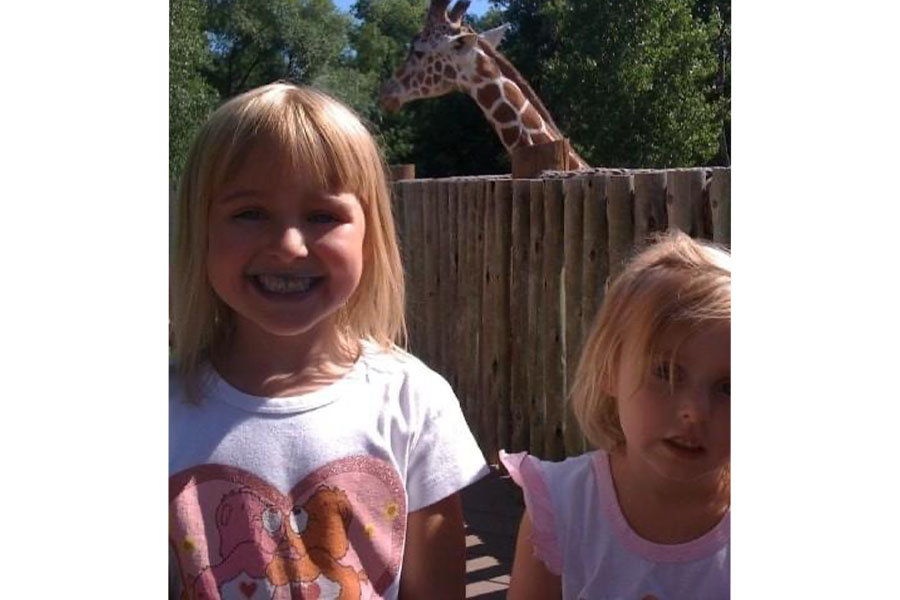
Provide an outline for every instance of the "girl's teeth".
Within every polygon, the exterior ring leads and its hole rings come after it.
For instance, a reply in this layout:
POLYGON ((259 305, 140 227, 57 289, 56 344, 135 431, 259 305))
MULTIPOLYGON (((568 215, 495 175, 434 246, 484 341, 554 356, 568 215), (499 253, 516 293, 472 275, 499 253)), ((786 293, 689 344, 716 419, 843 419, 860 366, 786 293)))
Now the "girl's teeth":
POLYGON ((294 293, 307 291, 313 282, 313 277, 291 276, 258 275, 257 280, 260 284, 262 288, 269 292, 278 293, 294 293))

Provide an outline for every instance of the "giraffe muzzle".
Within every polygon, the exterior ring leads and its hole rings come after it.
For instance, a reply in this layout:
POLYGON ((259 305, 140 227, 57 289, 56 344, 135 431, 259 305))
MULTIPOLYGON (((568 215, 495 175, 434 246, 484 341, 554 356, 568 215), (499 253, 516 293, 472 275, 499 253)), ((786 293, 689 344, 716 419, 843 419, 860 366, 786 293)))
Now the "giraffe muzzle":
POLYGON ((402 103, 396 92, 395 88, 397 87, 395 83, 389 80, 382 88, 379 94, 378 103, 382 110, 386 112, 394 112, 398 111, 402 104, 402 103))

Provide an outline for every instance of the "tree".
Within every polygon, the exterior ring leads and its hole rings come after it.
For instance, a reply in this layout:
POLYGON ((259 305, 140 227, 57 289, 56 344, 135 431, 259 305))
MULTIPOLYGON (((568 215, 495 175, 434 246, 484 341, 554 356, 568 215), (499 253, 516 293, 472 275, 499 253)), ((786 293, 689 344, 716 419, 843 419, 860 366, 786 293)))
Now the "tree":
POLYGON ((730 78, 731 72, 731 29, 730 0, 697 0, 693 9, 695 15, 709 26, 712 37, 712 51, 715 55, 717 65, 712 88, 711 101, 719 107, 719 119, 722 129, 719 151, 716 157, 716 164, 730 165, 731 147, 730 112, 731 84, 730 78))
POLYGON ((169 69, 169 123, 170 135, 169 158, 169 174, 173 180, 177 179, 185 163, 190 146, 201 124, 218 100, 217 92, 205 81, 199 70, 212 61, 203 27, 205 6, 201 0, 170 0, 169 23, 170 46, 169 69))
POLYGON ((207 0, 208 10, 206 25, 213 57, 210 67, 203 73, 223 98, 229 98, 252 88, 279 80, 286 80, 301 84, 310 84, 330 66, 338 66, 342 52, 347 48, 348 17, 337 11, 331 0, 207 0))
POLYGON ((350 90, 346 84, 342 90, 335 86, 326 86, 327 90, 349 103, 370 124, 388 163, 412 162, 416 116, 411 110, 390 114, 383 113, 377 105, 378 90, 405 56, 407 45, 421 25, 427 3, 423 0, 358 0, 353 6, 352 11, 355 21, 349 36, 350 45, 345 64, 352 74, 354 87, 350 90))
MULTIPOLYGON (((317 84, 351 90, 360 78, 347 73, 343 58, 348 48, 349 17, 337 11, 330 0, 170 0, 170 175, 174 178, 179 174, 194 136, 209 113, 218 103, 252 88, 278 80, 287 80, 302 84, 317 84)), ((369 96, 373 83, 359 92, 369 96)))
MULTIPOLYGON (((727 163, 730 150, 730 3, 726 0, 494 0, 495 8, 481 18, 466 19, 479 32, 507 21, 512 25, 501 48, 545 103, 563 132, 590 164, 623 167, 665 167, 727 163)), ((410 38, 421 29, 428 0, 357 0, 351 17, 338 12, 330 0, 170 0, 170 171, 176 176, 195 132, 215 104, 245 90, 279 79, 319 86, 353 107, 372 128, 389 162, 415 162, 422 176, 509 172, 509 157, 476 104, 462 94, 410 103, 397 114, 384 114, 376 104, 378 90, 404 58, 410 38)))
MULTIPOLYGON (((723 123, 728 118, 727 91, 724 84, 716 88, 716 69, 727 69, 727 59, 717 57, 714 30, 692 0, 498 0, 513 27, 504 50, 547 105, 555 120, 577 149, 591 164, 621 167, 667 167, 706 164, 716 160, 723 123)), ((710 6, 726 4, 716 0, 706 0, 710 6)))

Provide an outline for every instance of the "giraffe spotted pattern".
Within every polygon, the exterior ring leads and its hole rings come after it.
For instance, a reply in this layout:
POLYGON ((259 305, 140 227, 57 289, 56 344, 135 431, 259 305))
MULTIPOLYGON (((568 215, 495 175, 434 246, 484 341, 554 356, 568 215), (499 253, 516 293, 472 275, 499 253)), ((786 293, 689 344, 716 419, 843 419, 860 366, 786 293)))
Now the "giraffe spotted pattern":
MULTIPOLYGON (((398 110, 403 104, 414 100, 440 96, 455 91, 464 91, 476 102, 508 151, 518 147, 556 141, 564 138, 541 101, 518 71, 496 50, 508 24, 479 34, 461 22, 469 2, 461 0, 448 10, 450 0, 432 0, 422 31, 413 37, 407 59, 383 87, 379 98, 381 106, 388 111, 398 110)), ((568 158, 575 169, 588 169, 588 164, 572 150, 568 158)))

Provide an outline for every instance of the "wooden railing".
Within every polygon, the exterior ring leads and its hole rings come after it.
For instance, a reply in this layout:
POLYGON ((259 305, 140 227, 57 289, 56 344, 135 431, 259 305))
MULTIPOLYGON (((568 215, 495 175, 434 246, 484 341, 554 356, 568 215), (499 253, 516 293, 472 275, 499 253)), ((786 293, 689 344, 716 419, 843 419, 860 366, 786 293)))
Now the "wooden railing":
POLYGON ((587 173, 546 174, 540 179, 511 179, 507 177, 467 177, 393 182, 393 208, 406 273, 409 349, 448 379, 460 400, 466 418, 488 460, 493 460, 499 447, 514 451, 525 450, 549 460, 582 453, 587 445, 566 403, 583 337, 602 302, 607 282, 616 276, 629 256, 644 244, 648 234, 670 228, 730 246, 730 168, 665 170, 599 170, 587 173))

